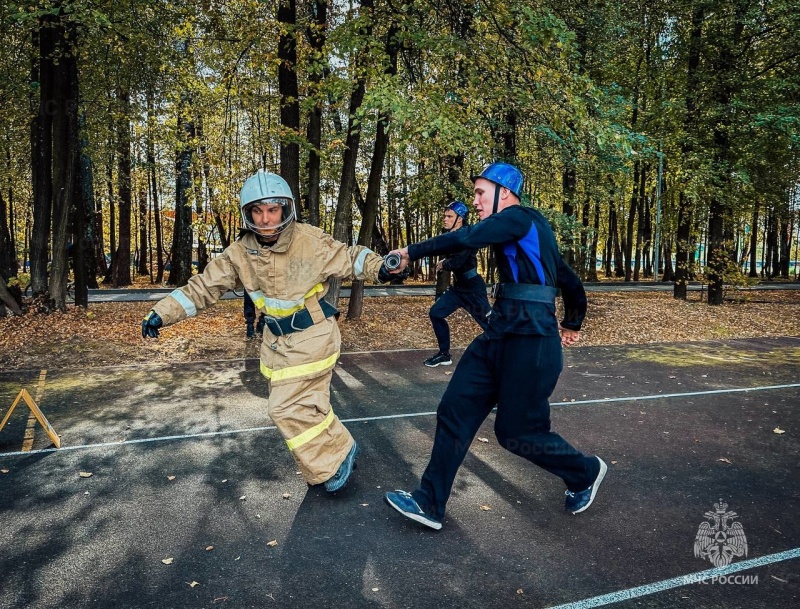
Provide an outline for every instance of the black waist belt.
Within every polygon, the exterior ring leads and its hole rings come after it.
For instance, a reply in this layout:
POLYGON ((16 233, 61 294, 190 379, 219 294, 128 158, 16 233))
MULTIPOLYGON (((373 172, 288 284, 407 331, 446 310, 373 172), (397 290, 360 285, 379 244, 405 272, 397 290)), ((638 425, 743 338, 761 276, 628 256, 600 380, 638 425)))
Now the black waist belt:
POLYGON ((494 295, 497 298, 504 298, 553 304, 557 294, 557 289, 551 286, 532 284, 508 283, 495 284, 494 295))
MULTIPOLYGON (((266 317, 265 324, 273 335, 279 336, 288 334, 306 329, 315 324, 308 309, 304 307, 291 315, 282 318, 266 317)), ((319 300, 320 307, 326 318, 336 315, 338 311, 335 307, 324 300, 319 300)))
POLYGON ((473 278, 478 276, 478 272, 476 268, 472 268, 462 273, 456 273, 456 281, 465 281, 473 278))

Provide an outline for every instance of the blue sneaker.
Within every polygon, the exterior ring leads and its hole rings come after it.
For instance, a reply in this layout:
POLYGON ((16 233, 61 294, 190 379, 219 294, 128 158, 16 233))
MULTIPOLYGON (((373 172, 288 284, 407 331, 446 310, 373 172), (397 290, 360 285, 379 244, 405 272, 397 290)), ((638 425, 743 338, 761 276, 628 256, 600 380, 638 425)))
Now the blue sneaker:
POLYGON ((332 493, 338 491, 346 485, 355 467, 355 461, 359 452, 359 448, 355 440, 353 445, 334 476, 324 482, 325 489, 332 493))
POLYGON ((586 490, 579 492, 566 491, 565 510, 576 514, 586 510, 592 503, 599 487, 608 469, 606 463, 599 457, 594 457, 599 461, 600 467, 598 475, 592 485, 586 490))
POLYGON ((410 493, 402 490, 385 493, 384 499, 390 506, 406 517, 422 524, 435 530, 439 530, 443 527, 441 521, 437 520, 425 513, 414 499, 410 493))

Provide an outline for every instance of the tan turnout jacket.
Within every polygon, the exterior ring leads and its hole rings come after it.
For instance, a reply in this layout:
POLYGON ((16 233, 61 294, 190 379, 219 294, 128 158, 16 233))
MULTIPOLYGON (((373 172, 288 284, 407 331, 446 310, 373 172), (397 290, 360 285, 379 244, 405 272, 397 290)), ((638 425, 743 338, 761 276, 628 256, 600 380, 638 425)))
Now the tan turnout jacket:
POLYGON ((332 370, 339 356, 341 340, 337 323, 334 317, 325 318, 318 301, 328 292, 330 277, 376 281, 383 259, 363 246, 348 247, 315 227, 294 222, 284 230, 274 245, 262 246, 254 234, 248 233, 211 261, 203 273, 192 277, 186 286, 177 289, 156 304, 154 309, 166 325, 182 320, 212 305, 227 291, 242 283, 252 299, 257 310, 275 318, 283 318, 307 306, 315 324, 309 328, 283 336, 275 336, 265 326, 260 353, 261 372, 270 382, 269 414, 282 434, 308 482, 314 484, 325 481, 334 474, 352 445, 352 437, 335 416, 329 402, 329 386, 332 370))

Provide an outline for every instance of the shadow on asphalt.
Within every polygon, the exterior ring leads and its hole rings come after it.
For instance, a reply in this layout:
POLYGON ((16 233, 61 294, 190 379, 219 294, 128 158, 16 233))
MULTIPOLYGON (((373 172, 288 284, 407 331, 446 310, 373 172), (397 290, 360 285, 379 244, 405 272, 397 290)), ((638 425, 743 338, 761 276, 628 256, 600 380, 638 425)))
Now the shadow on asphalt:
MULTIPOLYGON (((799 386, 800 338, 780 338, 663 345, 574 348, 565 353, 565 370, 553 397, 553 427, 583 451, 602 455, 611 468, 594 506, 579 517, 564 514, 562 482, 498 447, 493 431, 493 415, 488 418, 459 471, 442 532, 434 532, 407 521, 382 503, 384 491, 414 487, 427 463, 435 425, 433 412, 453 369, 422 367, 422 351, 343 355, 331 387, 334 408, 363 447, 353 483, 334 496, 304 483, 266 413, 266 390, 255 360, 199 363, 169 367, 137 366, 48 373, 39 404, 62 437, 63 449, 51 450, 41 428, 34 428, 33 452, 21 453, 28 425, 27 408, 18 410, 0 434, 0 508, 2 523, 0 606, 39 609, 54 607, 478 607, 586 607, 591 598, 622 591, 623 595, 591 605, 623 607, 796 607, 800 598, 800 528, 795 513, 800 497, 799 386), (747 534, 748 555, 733 558, 732 566, 760 557, 765 563, 742 571, 758 583, 659 585, 713 567, 693 552, 698 527, 722 498, 747 534), (797 555, 779 560, 773 557, 787 551, 797 555)), ((35 390, 38 374, 0 373, 0 399, 9 404, 21 386, 35 390)))

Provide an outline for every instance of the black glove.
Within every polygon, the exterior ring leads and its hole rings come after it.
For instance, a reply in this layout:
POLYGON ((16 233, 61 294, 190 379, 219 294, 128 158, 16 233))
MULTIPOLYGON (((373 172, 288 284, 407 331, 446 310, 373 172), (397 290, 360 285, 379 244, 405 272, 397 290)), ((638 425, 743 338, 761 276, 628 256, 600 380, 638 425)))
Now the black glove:
POLYGON ((408 277, 410 273, 410 266, 408 266, 398 273, 391 273, 384 263, 380 269, 378 275, 378 281, 382 283, 386 283, 395 280, 400 280, 404 279, 408 277))
POLYGON ((142 322, 142 338, 158 338, 159 334, 159 328, 163 326, 163 322, 159 315, 152 309, 144 318, 142 322))

